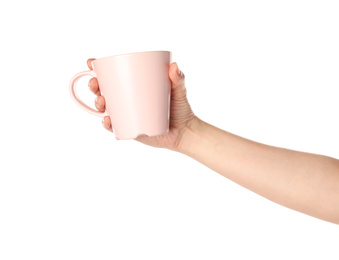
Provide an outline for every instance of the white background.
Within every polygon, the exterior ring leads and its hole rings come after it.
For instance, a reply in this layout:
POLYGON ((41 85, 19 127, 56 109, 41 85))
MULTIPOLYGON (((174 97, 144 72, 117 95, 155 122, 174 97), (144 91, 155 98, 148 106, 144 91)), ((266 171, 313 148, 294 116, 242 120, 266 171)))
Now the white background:
MULTIPOLYGON (((194 111, 201 119, 235 134, 267 144, 339 158, 338 88, 339 84, 339 10, 337 1, 175 1, 3 1, 0 5, 1 47, 0 52, 1 91, 0 162, 0 259, 149 259, 339 259, 339 226, 290 210, 265 199, 237 185, 184 155, 143 145, 135 141, 115 141, 113 134, 103 129, 100 118, 88 114, 73 103, 68 92, 69 79, 76 73, 87 69, 86 60, 123 53, 154 50, 169 50, 185 75, 189 101, 194 111)), ((86 88, 89 77, 79 81, 78 89, 82 98, 94 108, 94 95, 86 88)))

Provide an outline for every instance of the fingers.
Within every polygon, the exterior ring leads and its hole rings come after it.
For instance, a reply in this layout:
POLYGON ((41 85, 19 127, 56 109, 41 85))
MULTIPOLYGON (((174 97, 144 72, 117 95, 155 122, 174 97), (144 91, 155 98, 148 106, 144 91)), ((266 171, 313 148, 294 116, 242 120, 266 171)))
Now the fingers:
MULTIPOLYGON (((105 111, 105 100, 103 96, 98 96, 95 100, 95 107, 96 107, 98 111, 103 112, 105 111)), ((111 124, 111 121, 109 116, 105 116, 102 121, 102 124, 105 129, 110 131, 113 132, 111 124)))
MULTIPOLYGON (((91 78, 89 81, 88 85, 90 89, 93 93, 97 95, 97 96, 95 100, 95 107, 96 107, 98 111, 103 112, 105 111, 105 100, 103 96, 101 96, 101 94, 98 82, 96 78, 91 78)), ((109 116, 105 116, 102 121, 102 124, 105 129, 110 131, 113 132, 112 126, 111 125, 111 121, 109 116)), ((87 65, 91 71, 93 68, 91 62, 96 59, 92 58, 87 60, 87 65)))
POLYGON ((93 60, 96 60, 93 58, 91 58, 87 60, 87 64, 90 70, 93 70, 92 64, 91 64, 93 60))
MULTIPOLYGON (((103 112, 105 111, 105 100, 103 96, 98 96, 95 100, 95 107, 96 107, 98 111, 103 112)), ((105 116, 102 121, 102 124, 104 128, 112 132, 113 132, 111 124, 111 121, 109 116, 105 116)))
POLYGON ((172 93, 172 98, 177 99, 178 97, 178 99, 186 97, 185 77, 185 76, 178 66, 175 62, 171 64, 169 70, 169 75, 172 85, 171 83, 172 93))
POLYGON ((96 107, 98 111, 103 112, 105 111, 105 100, 103 96, 97 96, 95 100, 95 107, 96 107))
POLYGON ((109 116, 105 116, 102 121, 102 124, 105 129, 110 131, 113 132, 111 124, 111 121, 109 116))
POLYGON ((99 87, 99 86, 98 82, 96 78, 91 78, 89 81, 88 85, 90 90, 92 91, 90 92, 92 92, 98 96, 102 95, 101 94, 99 87))
MULTIPOLYGON (((96 95, 99 96, 101 95, 98 82, 96 78, 91 78, 89 81, 88 85, 90 90, 96 95)), ((87 60, 87 65, 91 71, 92 70, 93 70, 92 64, 91 62, 96 59, 92 58, 87 60)))

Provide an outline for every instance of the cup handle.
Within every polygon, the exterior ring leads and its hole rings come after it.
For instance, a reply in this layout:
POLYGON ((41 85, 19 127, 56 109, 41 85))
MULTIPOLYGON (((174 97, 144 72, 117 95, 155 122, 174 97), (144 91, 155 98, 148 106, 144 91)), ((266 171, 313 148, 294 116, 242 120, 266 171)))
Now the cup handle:
POLYGON ((94 77, 96 77, 96 75, 94 71, 92 70, 88 70, 90 71, 85 71, 78 73, 71 79, 69 87, 70 94, 74 102, 83 109, 88 112, 92 114, 100 117, 104 117, 107 116, 106 110, 105 112, 100 112, 96 110, 93 109, 84 103, 78 96, 75 90, 75 87, 78 80, 80 78, 83 76, 88 75, 94 77))

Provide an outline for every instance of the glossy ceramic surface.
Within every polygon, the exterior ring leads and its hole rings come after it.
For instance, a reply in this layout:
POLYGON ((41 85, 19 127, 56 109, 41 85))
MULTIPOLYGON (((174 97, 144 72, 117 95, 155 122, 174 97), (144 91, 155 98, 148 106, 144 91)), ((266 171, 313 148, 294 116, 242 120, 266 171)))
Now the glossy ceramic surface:
POLYGON ((168 74, 169 67, 171 60, 171 53, 167 51, 151 51, 149 52, 143 52, 118 55, 97 59, 92 62, 93 70, 81 72, 75 75, 71 80, 69 88, 71 96, 75 103, 88 112, 97 116, 103 117, 107 115, 110 116, 116 139, 131 139, 143 134, 150 136, 162 135, 168 133, 169 127, 169 114, 171 85, 168 74), (106 112, 101 112, 93 109, 80 100, 77 95, 75 86, 78 79, 85 75, 89 75, 97 78, 101 92, 106 101, 106 112))

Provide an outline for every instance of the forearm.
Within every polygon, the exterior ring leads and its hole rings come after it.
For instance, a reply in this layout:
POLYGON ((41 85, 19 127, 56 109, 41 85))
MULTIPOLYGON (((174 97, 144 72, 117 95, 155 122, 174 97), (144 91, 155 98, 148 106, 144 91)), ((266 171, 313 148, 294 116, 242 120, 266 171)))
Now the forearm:
POLYGON ((264 197, 282 205, 313 216, 322 219, 339 224, 339 161, 329 157, 274 147, 254 142, 227 132, 206 123, 198 119, 191 123, 183 134, 178 151, 187 155, 193 158, 222 175, 244 187, 264 197))

